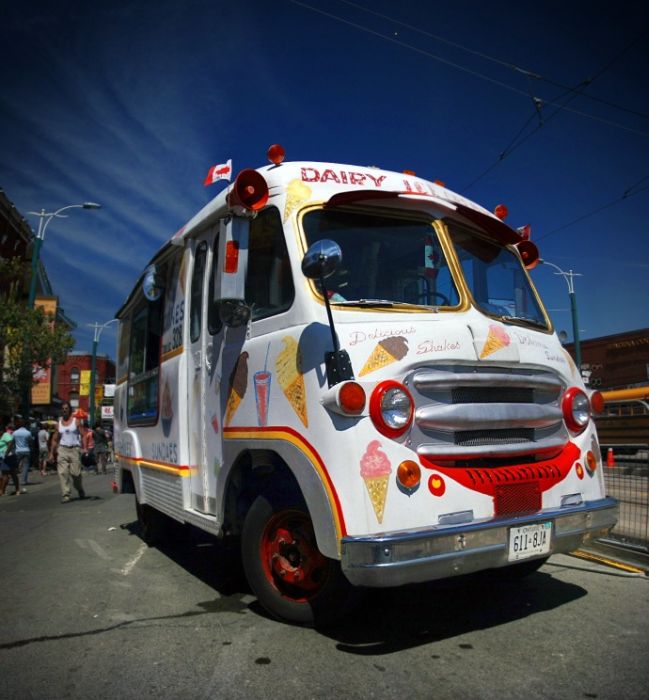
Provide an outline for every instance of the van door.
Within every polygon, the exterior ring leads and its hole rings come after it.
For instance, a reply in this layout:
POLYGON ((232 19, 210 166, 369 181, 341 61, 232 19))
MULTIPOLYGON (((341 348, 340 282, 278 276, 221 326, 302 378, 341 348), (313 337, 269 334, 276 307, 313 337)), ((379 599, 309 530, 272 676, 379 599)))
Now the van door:
POLYGON ((223 329, 214 300, 218 293, 219 229, 213 229, 192 241, 194 262, 191 282, 189 304, 189 339, 187 395, 191 484, 191 507, 203 513, 216 515, 215 489, 216 476, 222 464, 222 445, 220 395, 221 360, 223 340, 223 329))

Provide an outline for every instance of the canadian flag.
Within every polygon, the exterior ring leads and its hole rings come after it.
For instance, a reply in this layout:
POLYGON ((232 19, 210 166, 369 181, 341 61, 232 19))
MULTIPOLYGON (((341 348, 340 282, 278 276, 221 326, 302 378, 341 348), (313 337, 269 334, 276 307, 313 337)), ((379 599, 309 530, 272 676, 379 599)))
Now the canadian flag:
POLYGON ((523 239, 524 240, 531 240, 531 224, 526 224, 526 225, 519 227, 516 229, 523 239))
POLYGON ((219 180, 231 180, 232 170, 232 160, 228 159, 227 163, 216 165, 210 168, 204 182, 204 186, 208 186, 219 180))

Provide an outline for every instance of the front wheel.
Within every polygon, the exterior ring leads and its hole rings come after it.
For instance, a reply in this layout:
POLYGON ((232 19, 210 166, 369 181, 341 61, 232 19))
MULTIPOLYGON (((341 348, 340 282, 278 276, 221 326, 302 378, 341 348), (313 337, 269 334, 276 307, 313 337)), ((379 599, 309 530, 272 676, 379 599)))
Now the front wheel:
POLYGON ((242 562, 248 582, 263 607, 276 618, 299 624, 328 624, 339 618, 345 611, 351 599, 352 587, 342 573, 339 562, 326 557, 318 550, 311 519, 305 505, 301 503, 288 503, 269 495, 261 495, 256 498, 246 516, 242 533, 242 562))

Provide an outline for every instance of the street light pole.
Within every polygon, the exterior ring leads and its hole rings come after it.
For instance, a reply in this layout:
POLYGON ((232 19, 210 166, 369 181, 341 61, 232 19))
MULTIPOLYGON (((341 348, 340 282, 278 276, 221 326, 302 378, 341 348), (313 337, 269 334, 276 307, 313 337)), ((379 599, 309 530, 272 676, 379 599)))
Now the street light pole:
POLYGON ((576 302, 576 298, 574 290, 574 277, 578 276, 582 276, 581 273, 575 273, 570 269, 567 273, 557 265, 548 261, 543 259, 539 259, 540 263, 551 266, 559 272, 554 273, 563 277, 566 281, 568 288, 571 310, 573 333, 575 360, 578 370, 581 374, 581 355, 580 340, 578 322, 578 315, 576 302))
POLYGON ((53 212, 49 213, 42 209, 41 212, 29 212, 29 214, 39 217, 39 222, 38 229, 32 250, 31 265, 31 275, 28 305, 30 309, 34 307, 36 292, 38 264, 40 253, 44 240, 46 228, 53 218, 60 216, 63 211, 75 208, 92 209, 100 209, 102 205, 92 202, 83 202, 85 203, 65 206, 53 212))
POLYGON ((95 419, 95 384, 96 362, 98 343, 103 329, 112 323, 118 322, 118 319, 113 319, 103 324, 99 324, 96 322, 93 324, 86 324, 94 328, 94 333, 92 349, 91 372, 89 395, 89 416, 91 428, 94 427, 95 419))

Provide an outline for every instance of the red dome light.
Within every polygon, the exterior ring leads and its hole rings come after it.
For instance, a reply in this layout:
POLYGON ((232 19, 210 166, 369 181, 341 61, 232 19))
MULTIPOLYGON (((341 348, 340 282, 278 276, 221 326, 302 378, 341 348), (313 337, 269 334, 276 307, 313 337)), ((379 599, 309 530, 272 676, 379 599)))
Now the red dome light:
POLYGON ((285 149, 279 144, 273 144, 268 148, 267 155, 269 161, 276 165, 280 164, 284 161, 285 157, 285 149))

